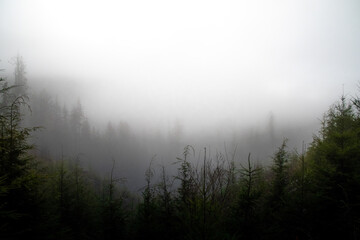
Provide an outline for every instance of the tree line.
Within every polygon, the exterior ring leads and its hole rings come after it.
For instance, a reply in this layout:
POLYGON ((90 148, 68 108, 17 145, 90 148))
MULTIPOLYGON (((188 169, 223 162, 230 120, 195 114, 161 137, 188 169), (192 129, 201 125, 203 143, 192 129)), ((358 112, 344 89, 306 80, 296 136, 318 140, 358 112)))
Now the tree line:
POLYGON ((0 83, 0 239, 23 239, 27 238, 48 239, 249 239, 359 239, 360 226, 360 99, 343 97, 324 114, 320 129, 309 146, 304 146, 300 152, 288 150, 286 138, 272 156, 272 163, 266 167, 255 162, 249 152, 246 164, 240 164, 237 160, 234 152, 221 152, 211 155, 207 149, 196 149, 189 145, 184 148, 182 155, 177 158, 177 174, 168 175, 166 166, 157 167, 151 162, 143 174, 145 183, 139 196, 129 191, 120 183, 124 180, 114 172, 117 163, 114 159, 111 163, 109 173, 103 176, 81 166, 79 154, 72 157, 61 155, 59 159, 45 159, 34 154, 34 147, 28 139, 38 131, 47 131, 25 125, 24 112, 28 106, 27 98, 21 88, 22 77, 11 87, 3 78, 0 83))

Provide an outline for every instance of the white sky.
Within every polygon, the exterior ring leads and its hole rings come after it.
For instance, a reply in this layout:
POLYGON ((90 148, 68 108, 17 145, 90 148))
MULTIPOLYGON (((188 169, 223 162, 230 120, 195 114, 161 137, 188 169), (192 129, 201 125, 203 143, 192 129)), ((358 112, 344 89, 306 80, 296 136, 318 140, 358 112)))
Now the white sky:
POLYGON ((160 126, 179 118, 187 127, 204 127, 222 123, 238 126, 242 124, 259 123, 272 112, 279 122, 301 120, 308 121, 317 120, 340 95, 344 84, 346 94, 353 94, 360 79, 360 0, 316 0, 200 1, 104 1, 67 1, 35 0, 30 1, 0 0, 0 68, 6 68, 5 74, 11 75, 13 70, 8 63, 18 52, 26 62, 29 82, 38 78, 69 83, 63 79, 76 81, 79 88, 75 91, 80 97, 88 115, 94 119, 126 120, 131 122, 150 123, 160 126))

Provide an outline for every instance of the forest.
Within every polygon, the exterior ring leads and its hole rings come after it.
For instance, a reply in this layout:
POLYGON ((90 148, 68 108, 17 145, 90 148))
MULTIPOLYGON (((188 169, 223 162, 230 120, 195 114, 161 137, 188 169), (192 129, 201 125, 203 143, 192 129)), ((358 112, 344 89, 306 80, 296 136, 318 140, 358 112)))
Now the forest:
MULTIPOLYGON (((142 160, 149 163, 144 172, 138 169, 137 161, 144 156, 145 148, 139 148, 142 143, 131 132, 127 122, 121 122, 118 126, 108 125, 105 135, 90 125, 79 102, 70 111, 45 91, 29 92, 24 63, 19 55, 15 61, 14 82, 1 77, 0 98, 0 239, 295 239, 360 239, 360 98, 343 96, 324 113, 319 131, 315 133, 310 145, 303 144, 302 150, 290 150, 286 136, 271 157, 271 164, 262 164, 254 160, 253 153, 249 151, 246 161, 239 162, 235 153, 236 149, 220 151, 211 154, 207 147, 199 149, 191 145, 182 145, 183 153, 170 160, 174 163, 172 171, 164 165, 155 164, 156 157, 142 160), (128 180, 119 174, 118 168, 127 169, 138 177, 142 186, 139 192, 134 191, 122 183, 128 180)), ((157 142, 171 153, 179 143, 180 128, 174 128, 169 138, 157 142)))

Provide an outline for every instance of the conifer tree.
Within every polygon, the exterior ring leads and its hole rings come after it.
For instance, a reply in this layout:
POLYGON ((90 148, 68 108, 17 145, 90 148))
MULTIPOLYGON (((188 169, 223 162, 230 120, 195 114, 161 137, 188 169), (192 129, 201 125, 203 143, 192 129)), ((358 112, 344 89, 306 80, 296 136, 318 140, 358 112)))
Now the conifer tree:
POLYGON ((30 219, 36 215, 37 208, 36 203, 37 186, 38 176, 36 172, 36 167, 34 159, 27 153, 33 147, 27 143, 27 139, 34 128, 21 127, 22 116, 19 107, 27 105, 25 97, 19 96, 13 96, 10 90, 17 86, 9 87, 3 79, 0 79, 1 88, 0 91, 0 156, 0 176, 2 180, 3 188, 3 193, 0 197, 3 204, 3 211, 10 213, 0 216, 0 226, 4 226, 0 231, 0 239, 2 232, 5 237, 24 234, 28 231, 30 231, 29 226, 35 222, 30 219))
POLYGON ((26 66, 21 55, 17 55, 14 60, 15 70, 14 68, 15 84, 16 88, 13 89, 13 91, 16 97, 19 96, 26 96, 26 92, 28 87, 27 85, 26 70, 26 66))
POLYGON ((323 120, 321 129, 319 133, 314 139, 308 153, 308 161, 310 161, 312 172, 312 190, 314 202, 312 203, 314 216, 313 220, 316 222, 316 228, 314 228, 313 235, 318 238, 326 236, 333 237, 335 236, 344 239, 355 239, 359 237, 360 217, 360 211, 359 204, 360 196, 359 192, 360 186, 359 174, 360 166, 359 158, 360 154, 360 131, 359 118, 354 109, 354 105, 348 102, 345 97, 341 97, 340 101, 329 109, 323 120))

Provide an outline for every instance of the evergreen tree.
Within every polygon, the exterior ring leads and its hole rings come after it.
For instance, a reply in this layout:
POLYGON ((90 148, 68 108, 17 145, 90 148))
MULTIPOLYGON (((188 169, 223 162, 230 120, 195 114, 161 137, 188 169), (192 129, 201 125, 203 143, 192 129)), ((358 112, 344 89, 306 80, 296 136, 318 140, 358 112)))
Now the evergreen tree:
POLYGON ((21 55, 17 55, 14 60, 15 69, 14 72, 15 80, 15 84, 16 88, 13 89, 13 91, 16 97, 21 96, 26 96, 26 92, 28 87, 27 85, 26 70, 26 66, 21 55))
POLYGON ((311 164, 313 181, 312 188, 314 199, 312 212, 314 213, 313 221, 313 225, 316 226, 313 230, 314 238, 335 237, 346 239, 356 239, 359 237, 360 217, 360 207, 358 203, 360 202, 360 170, 360 131, 359 118, 354 109, 354 105, 348 102, 345 97, 342 97, 340 102, 331 107, 327 114, 324 117, 319 135, 315 137, 308 154, 308 158, 311 164))
POLYGON ((288 228, 286 218, 287 193, 288 195, 287 188, 289 183, 288 166, 289 158, 289 154, 286 148, 287 139, 285 139, 282 144, 274 154, 273 158, 273 163, 270 174, 272 175, 269 182, 268 189, 267 199, 266 199, 264 212, 265 216, 264 217, 266 225, 267 238, 272 239, 285 239, 289 238, 288 233, 288 228))
POLYGON ((253 166, 251 163, 250 154, 249 152, 248 159, 248 163, 246 167, 241 165, 240 174, 239 192, 233 212, 232 230, 235 236, 239 237, 241 239, 257 239, 257 236, 261 233, 261 229, 259 225, 260 216, 259 215, 259 201, 262 194, 262 186, 261 182, 262 168, 258 166, 253 166))
POLYGON ((21 126, 22 116, 19 107, 27 105, 25 97, 20 96, 12 97, 10 91, 13 87, 8 87, 4 80, 0 79, 1 88, 0 91, 0 148, 0 176, 3 185, 1 198, 2 208, 7 214, 0 216, 1 223, 0 236, 9 238, 26 234, 33 231, 34 218, 38 215, 36 201, 38 178, 35 161, 27 152, 33 147, 28 144, 27 140, 30 134, 35 129, 31 128, 26 128, 21 126))

